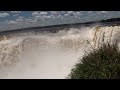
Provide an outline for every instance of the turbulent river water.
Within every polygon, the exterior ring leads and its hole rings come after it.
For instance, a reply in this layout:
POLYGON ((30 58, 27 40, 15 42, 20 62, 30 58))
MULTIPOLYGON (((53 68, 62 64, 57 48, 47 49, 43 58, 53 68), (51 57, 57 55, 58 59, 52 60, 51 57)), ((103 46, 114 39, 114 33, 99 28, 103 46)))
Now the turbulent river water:
POLYGON ((70 72, 70 71, 78 61, 84 55, 85 51, 89 51, 89 49, 94 48, 98 48, 103 43, 107 43, 107 42, 111 43, 111 44, 115 42, 119 45, 120 39, 120 26, 94 26, 90 27, 74 28, 69 28, 69 30, 67 30, 63 29, 56 33, 47 33, 49 32, 43 33, 27 32, 10 34, 0 35, 0 78, 4 78, 9 79, 7 78, 18 79, 22 78, 28 79, 32 78, 43 79, 63 79, 67 77, 70 72))

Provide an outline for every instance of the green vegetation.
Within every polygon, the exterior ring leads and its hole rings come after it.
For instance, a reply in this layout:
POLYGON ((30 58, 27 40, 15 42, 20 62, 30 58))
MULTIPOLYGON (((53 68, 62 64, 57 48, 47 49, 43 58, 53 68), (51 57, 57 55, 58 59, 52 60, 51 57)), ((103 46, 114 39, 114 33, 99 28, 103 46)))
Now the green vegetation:
POLYGON ((120 21, 120 18, 112 18, 111 19, 103 20, 100 21, 104 22, 111 22, 120 21))
POLYGON ((105 45, 103 45, 98 49, 91 51, 91 53, 87 54, 85 54, 83 58, 79 61, 71 71, 71 72, 67 78, 70 79, 120 79, 120 51, 118 51, 118 49, 117 45, 103 44, 105 45))

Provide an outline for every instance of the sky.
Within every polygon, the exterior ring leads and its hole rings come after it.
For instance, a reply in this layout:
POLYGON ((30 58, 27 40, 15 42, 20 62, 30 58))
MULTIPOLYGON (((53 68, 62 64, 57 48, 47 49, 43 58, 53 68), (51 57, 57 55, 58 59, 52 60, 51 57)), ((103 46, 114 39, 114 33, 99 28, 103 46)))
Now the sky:
POLYGON ((0 31, 11 30, 15 29, 31 27, 44 26, 60 24, 79 23, 83 22, 96 21, 104 19, 115 18, 120 17, 120 11, 0 11, 0 31))

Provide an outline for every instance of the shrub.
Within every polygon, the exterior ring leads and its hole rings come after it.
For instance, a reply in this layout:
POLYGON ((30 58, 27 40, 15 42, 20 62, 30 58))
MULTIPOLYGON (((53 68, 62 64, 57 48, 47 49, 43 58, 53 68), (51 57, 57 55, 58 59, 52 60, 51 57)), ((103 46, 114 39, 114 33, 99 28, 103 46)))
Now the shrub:
POLYGON ((67 78, 70 79, 120 79, 120 51, 119 53, 117 45, 104 44, 98 49, 96 49, 90 52, 89 54, 85 54, 81 60, 79 61, 71 71, 71 72, 67 78))

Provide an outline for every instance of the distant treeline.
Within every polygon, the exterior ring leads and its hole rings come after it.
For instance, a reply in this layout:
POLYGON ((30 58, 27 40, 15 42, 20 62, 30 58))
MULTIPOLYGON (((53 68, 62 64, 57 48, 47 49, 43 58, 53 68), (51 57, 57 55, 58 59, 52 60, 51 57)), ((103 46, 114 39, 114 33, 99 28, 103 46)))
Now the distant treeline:
POLYGON ((112 19, 102 20, 100 21, 102 22, 111 22, 120 21, 120 18, 110 18, 112 19))

